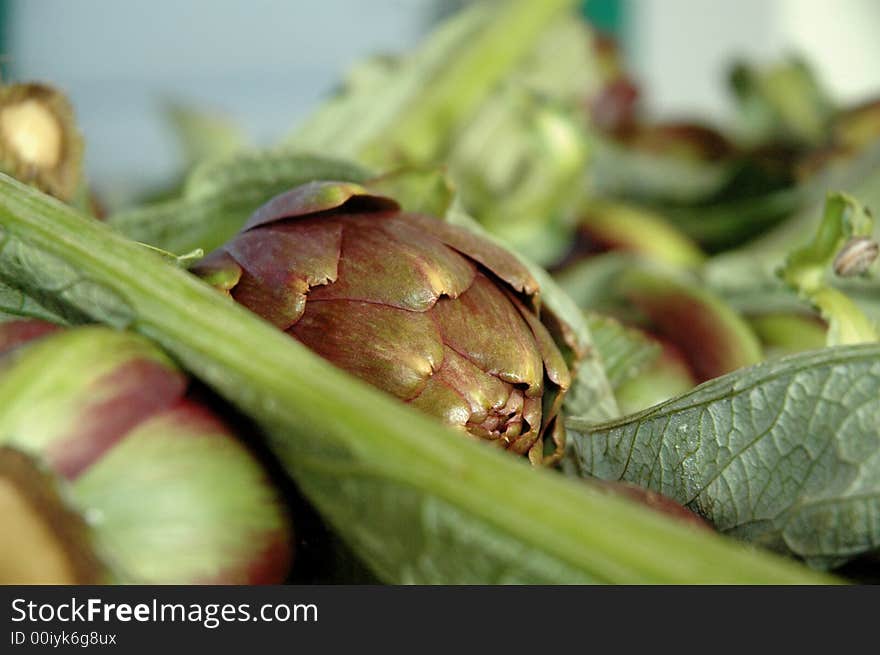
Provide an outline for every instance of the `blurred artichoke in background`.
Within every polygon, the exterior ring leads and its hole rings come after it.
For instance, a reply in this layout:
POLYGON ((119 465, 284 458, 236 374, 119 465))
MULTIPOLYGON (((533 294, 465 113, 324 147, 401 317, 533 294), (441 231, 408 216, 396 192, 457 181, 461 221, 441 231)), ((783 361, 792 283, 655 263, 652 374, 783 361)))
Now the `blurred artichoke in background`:
POLYGON ((103 217, 106 211, 102 201, 91 189, 84 171, 84 140, 76 120, 72 104, 63 92, 51 85, 34 82, 0 85, 0 171, 97 217, 103 217))
POLYGON ((5 526, 0 539, 0 583, 59 583, 222 584, 281 583, 286 577, 292 558, 292 533, 281 498, 254 456, 207 405, 187 394, 188 379, 155 346, 138 336, 95 327, 66 330, 29 342, 54 328, 38 321, 16 321, 0 325, 0 388, 0 500, 5 526))
POLYGON ((809 69, 798 59, 785 60, 763 70, 739 62, 731 71, 729 82, 737 107, 737 123, 729 128, 688 117, 659 122, 645 115, 637 85, 628 77, 620 55, 613 42, 603 42, 600 54, 608 72, 604 86, 588 105, 588 117, 596 136, 595 158, 591 173, 596 196, 640 205, 657 212, 712 254, 741 244, 765 232, 811 202, 813 196, 800 184, 798 174, 802 158, 820 143, 834 107, 809 69))
POLYGON ((29 83, 0 86, 0 170, 65 201, 70 201, 80 187, 83 150, 83 140, 75 123, 72 105, 62 93, 47 85, 29 83))
POLYGON ((401 211, 395 200, 371 194, 356 184, 318 181, 280 195, 256 211, 238 235, 193 268, 208 281, 335 364, 416 407, 472 434, 540 461, 544 434, 552 427, 571 377, 566 362, 540 317, 539 284, 514 256, 483 238, 429 216, 401 211))

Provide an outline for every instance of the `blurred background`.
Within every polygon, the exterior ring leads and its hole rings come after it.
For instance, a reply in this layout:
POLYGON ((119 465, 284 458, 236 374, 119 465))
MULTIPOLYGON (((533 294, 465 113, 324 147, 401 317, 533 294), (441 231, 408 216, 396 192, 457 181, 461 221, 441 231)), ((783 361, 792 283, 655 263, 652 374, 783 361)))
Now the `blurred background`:
MULTIPOLYGON (((88 173, 110 202, 161 184, 185 165, 167 120, 167 107, 173 102, 217 110, 241 127, 243 141, 268 145, 286 133, 338 84, 348 66, 367 53, 407 50, 441 17, 462 3, 448 0, 249 0, 158 0, 148 3, 112 0, 7 0, 0 2, 4 78, 9 81, 47 80, 69 92, 86 136, 88 173)), ((598 28, 619 38, 629 66, 642 87, 645 106, 658 116, 708 116, 720 121, 731 111, 724 78, 731 57, 741 57, 758 62, 792 52, 803 54, 838 100, 856 101, 876 89, 876 62, 880 57, 876 28, 880 23, 880 4, 872 0, 740 0, 736 2, 707 2, 700 0, 585 0, 581 10, 598 28)))

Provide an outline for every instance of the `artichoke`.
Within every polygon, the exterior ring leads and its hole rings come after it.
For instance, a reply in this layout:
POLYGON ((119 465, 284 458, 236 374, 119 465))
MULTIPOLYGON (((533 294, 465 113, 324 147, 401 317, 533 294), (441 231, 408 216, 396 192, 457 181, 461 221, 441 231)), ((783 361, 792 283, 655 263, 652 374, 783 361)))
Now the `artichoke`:
POLYGON ((50 334, 33 343, 33 339, 54 328, 38 321, 15 321, 0 325, 0 504, 6 530, 0 534, 0 583, 60 583, 223 584, 280 583, 287 577, 293 549, 292 534, 282 497, 258 461, 206 402, 187 390, 189 380, 161 351, 140 336, 99 327, 83 327, 50 334))
POLYGON ((548 328, 542 323, 538 282, 514 256, 492 242, 430 216, 404 211, 394 199, 372 194, 356 183, 314 182, 279 195, 255 211, 240 233, 197 265, 193 271, 337 366, 474 436, 541 462, 545 434, 551 434, 561 449, 561 421, 555 420, 571 378, 569 368, 548 328))

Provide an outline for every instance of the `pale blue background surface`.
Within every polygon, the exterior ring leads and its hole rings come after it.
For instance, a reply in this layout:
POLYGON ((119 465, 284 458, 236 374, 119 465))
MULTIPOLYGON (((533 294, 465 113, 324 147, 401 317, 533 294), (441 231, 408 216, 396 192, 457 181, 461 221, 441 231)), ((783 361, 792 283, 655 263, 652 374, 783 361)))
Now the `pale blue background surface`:
POLYGON ((132 0, 23 0, 8 2, 7 42, 9 63, 4 68, 16 80, 40 79, 56 83, 70 94, 87 140, 87 168, 94 182, 115 197, 127 191, 160 183, 176 168, 180 157, 159 110, 164 98, 170 97, 222 110, 240 122, 256 143, 272 143, 293 126, 338 82, 350 64, 370 51, 393 51, 412 46, 430 22, 430 0, 248 0, 154 0, 145 3, 132 0))
MULTIPOLYGON (((179 156, 159 111, 163 99, 168 97, 225 111, 241 123, 256 144, 271 144, 307 114, 358 58, 377 51, 400 51, 413 45, 429 26, 442 2, 452 6, 461 0, 101 0, 0 0, 5 20, 6 77, 50 80, 70 92, 87 138, 87 167, 94 182, 113 198, 163 182, 179 166, 179 156)), ((647 106, 655 116, 694 115, 723 120, 731 108, 723 78, 731 57, 739 55, 765 62, 792 50, 806 52, 835 96, 846 103, 880 92, 880 3, 875 0, 635 0, 584 0, 583 6, 624 37, 631 70, 642 85, 647 106)))

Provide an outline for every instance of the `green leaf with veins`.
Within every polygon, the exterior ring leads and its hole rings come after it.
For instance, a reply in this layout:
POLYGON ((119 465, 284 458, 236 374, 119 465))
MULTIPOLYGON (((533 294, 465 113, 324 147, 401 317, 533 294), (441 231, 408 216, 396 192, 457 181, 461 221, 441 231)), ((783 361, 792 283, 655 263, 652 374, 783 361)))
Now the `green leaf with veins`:
POLYGON ((817 567, 827 568, 880 546, 880 389, 880 345, 861 345, 821 349, 766 363, 712 380, 677 398, 634 415, 599 426, 577 418, 567 419, 570 447, 568 464, 582 475, 625 480, 661 492, 709 518, 722 532, 804 558, 817 567))

